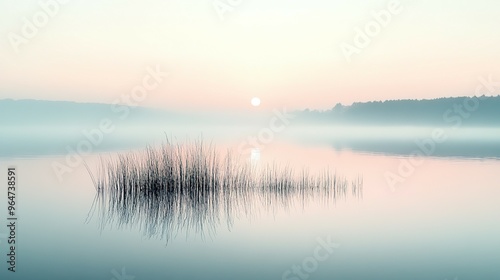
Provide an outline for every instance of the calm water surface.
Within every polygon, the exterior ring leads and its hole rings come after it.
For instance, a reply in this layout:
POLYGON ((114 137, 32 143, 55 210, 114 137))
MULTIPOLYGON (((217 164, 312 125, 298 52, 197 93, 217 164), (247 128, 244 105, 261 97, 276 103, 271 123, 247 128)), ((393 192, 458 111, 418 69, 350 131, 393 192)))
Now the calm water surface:
MULTIPOLYGON (((327 136, 305 137, 293 137, 289 135, 245 152, 243 157, 257 165, 275 161, 289 164, 298 168, 307 167, 313 172, 328 167, 347 179, 363 176, 363 197, 348 196, 329 203, 312 200, 303 203, 292 200, 287 206, 253 207, 250 212, 236 211, 230 223, 223 220, 197 232, 180 227, 168 241, 159 237, 149 238, 138 225, 101 227, 98 211, 89 214, 96 192, 85 168, 80 166, 59 181, 52 168, 54 161, 64 163, 64 152, 46 152, 43 145, 32 150, 36 156, 4 151, 0 160, 1 182, 6 182, 6 166, 17 166, 19 180, 18 203, 18 261, 16 274, 7 272, 5 262, 0 269, 1 279, 164 279, 363 279, 500 279, 500 204, 497 199, 500 195, 500 162, 494 155, 473 157, 442 155, 420 158, 421 164, 392 189, 384 176, 389 172, 397 173, 401 163, 408 159, 404 152, 375 151, 347 145, 339 150, 327 136), (324 248, 324 242, 336 243, 336 247, 324 248), (293 266, 299 267, 301 273, 294 273, 293 266)), ((121 146, 115 143, 105 144, 85 158, 90 167, 96 166, 99 154, 106 157, 111 151, 135 149, 158 142, 161 138, 155 133, 127 138, 121 146)), ((210 136, 219 146, 236 148, 243 138, 214 137, 210 136)), ((6 239, 1 239, 2 256, 6 249, 6 239)), ((2 193, 1 209, 6 209, 6 198, 2 193)), ((1 210, 1 219, 4 224, 6 210, 1 210)), ((11 143, 22 151, 23 143, 11 143)), ((0 237, 7 232, 3 226, 0 237)))

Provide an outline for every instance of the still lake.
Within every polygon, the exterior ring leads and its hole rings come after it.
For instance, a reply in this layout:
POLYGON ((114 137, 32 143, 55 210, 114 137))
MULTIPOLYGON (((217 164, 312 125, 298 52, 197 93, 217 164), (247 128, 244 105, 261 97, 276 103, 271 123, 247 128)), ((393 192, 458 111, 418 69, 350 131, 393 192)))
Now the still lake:
MULTIPOLYGON (((156 145, 162 142, 166 132, 175 142, 200 137, 221 147, 236 150, 242 158, 256 165, 275 162, 313 171, 328 168, 347 180, 363 177, 363 196, 347 195, 328 202, 312 199, 305 202, 290 200, 288 204, 235 209, 231 219, 209 220, 206 228, 195 229, 179 226, 169 239, 145 235, 140 223, 121 226, 102 226, 97 208, 91 211, 96 192, 86 168, 82 164, 59 178, 53 168, 54 162, 65 164, 66 146, 76 146, 84 138, 78 129, 70 130, 55 128, 37 131, 26 129, 2 128, 0 159, 0 180, 3 189, 0 203, 1 223, 6 224, 7 202, 6 196, 7 168, 14 165, 18 173, 17 209, 18 213, 16 273, 8 272, 5 260, 0 267, 0 279, 131 279, 139 280, 210 279, 263 279, 395 279, 500 279, 500 131, 492 128, 471 128, 445 132, 449 137, 444 143, 435 143, 434 151, 427 156, 411 157, 412 152, 419 149, 414 139, 429 139, 433 128, 361 128, 292 127, 255 146, 245 144, 249 137, 258 135, 259 128, 223 127, 198 128, 162 127, 127 127, 109 135, 84 158, 91 169, 96 168, 100 157, 156 145), (391 187, 386 178, 388 171, 404 179, 391 187), (402 175, 397 169, 411 160, 419 163, 402 175)), ((2 259, 6 260, 6 225, 0 229, 2 259)))

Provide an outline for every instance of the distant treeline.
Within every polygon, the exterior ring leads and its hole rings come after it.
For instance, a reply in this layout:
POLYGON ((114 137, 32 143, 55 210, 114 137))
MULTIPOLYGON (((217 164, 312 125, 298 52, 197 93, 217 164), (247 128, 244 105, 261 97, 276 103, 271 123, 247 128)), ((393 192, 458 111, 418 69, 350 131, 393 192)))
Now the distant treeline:
POLYGON ((323 111, 311 110, 307 110, 296 112, 296 121, 310 123, 341 123, 364 124, 407 125, 463 125, 482 125, 486 126, 495 125, 500 125, 500 96, 487 97, 486 95, 479 97, 465 97, 443 98, 428 100, 399 100, 379 101, 360 103, 354 103, 349 106, 345 106, 338 104, 330 110, 323 111))

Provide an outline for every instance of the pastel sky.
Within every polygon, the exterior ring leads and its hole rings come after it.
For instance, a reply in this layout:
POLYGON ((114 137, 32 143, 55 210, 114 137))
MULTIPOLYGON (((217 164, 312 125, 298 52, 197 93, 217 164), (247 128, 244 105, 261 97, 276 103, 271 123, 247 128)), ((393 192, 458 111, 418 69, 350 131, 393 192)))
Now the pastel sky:
MULTIPOLYGON (((0 98, 61 100, 108 103, 130 93, 135 86, 141 85, 149 67, 159 67, 171 74, 139 105, 181 109, 187 108, 244 110, 252 109, 250 101, 255 95, 262 100, 261 108, 327 109, 339 102, 346 104, 358 101, 397 99, 414 99, 473 95, 480 76, 492 75, 500 80, 500 0, 443 0, 399 1, 403 11, 391 16, 391 20, 372 37, 370 43, 351 56, 349 63, 341 48, 342 43, 353 45, 357 28, 364 29, 367 24, 374 21, 372 11, 386 10, 391 0, 241 0, 220 0, 220 3, 234 3, 221 20, 212 0, 153 0, 129 1, 67 0, 67 4, 58 4, 58 9, 39 30, 16 47, 11 43, 13 34, 23 36, 24 19, 33 22, 43 9, 38 0, 0 1, 0 98)), ((44 4, 56 0, 39 0, 44 4)))

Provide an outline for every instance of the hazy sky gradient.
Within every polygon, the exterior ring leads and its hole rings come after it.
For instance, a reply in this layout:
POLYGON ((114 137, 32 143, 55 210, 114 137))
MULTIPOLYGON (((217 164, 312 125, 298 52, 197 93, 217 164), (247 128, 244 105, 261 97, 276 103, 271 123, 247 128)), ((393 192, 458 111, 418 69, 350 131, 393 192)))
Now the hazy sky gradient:
POLYGON ((356 27, 362 28, 372 20, 371 12, 385 9, 390 1, 332 0, 245 0, 221 21, 210 0, 164 0, 124 1, 69 0, 59 11, 17 54, 9 42, 8 32, 20 34, 24 16, 30 19, 41 9, 36 0, 0 1, 0 62, 0 98, 27 98, 110 103, 140 84, 148 66, 160 65, 172 75, 140 105, 180 109, 204 108, 251 109, 250 100, 255 95, 262 99, 262 109, 281 108, 329 108, 340 102, 347 104, 358 101, 473 95, 479 76, 492 75, 500 81, 500 31, 500 1, 492 0, 464 1, 401 1, 404 8, 372 42, 348 63, 339 47, 342 42, 353 44, 356 27))

